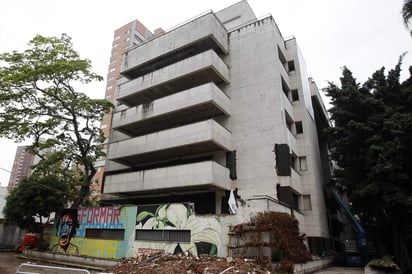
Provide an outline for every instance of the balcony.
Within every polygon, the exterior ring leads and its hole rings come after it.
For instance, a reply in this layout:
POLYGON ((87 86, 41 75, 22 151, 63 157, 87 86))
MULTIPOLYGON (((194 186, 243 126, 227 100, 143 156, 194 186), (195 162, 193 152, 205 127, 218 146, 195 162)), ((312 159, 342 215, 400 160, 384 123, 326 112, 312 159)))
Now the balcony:
POLYGON ((230 100, 217 86, 212 83, 208 83, 179 93, 156 100, 149 104, 140 105, 114 114, 112 122, 112 128, 132 136, 137 136, 170 128, 189 123, 203 120, 220 115, 230 115, 230 100))
POLYGON ((220 84, 229 83, 229 71, 227 66, 213 50, 209 50, 150 73, 125 83, 118 85, 117 94, 116 98, 119 102, 128 106, 136 106, 142 104, 149 103, 159 98, 163 97, 210 82, 213 82, 218 85, 220 84))
POLYGON ((228 34, 223 26, 213 13, 208 13, 178 27, 131 50, 124 55, 120 73, 128 78, 135 78, 171 64, 207 50, 212 49, 219 54, 226 54, 228 51, 228 34))
POLYGON ((180 127, 170 129, 122 141, 116 142, 110 144, 107 159, 129 166, 134 166, 162 161, 169 159, 173 159, 177 157, 185 157, 198 154, 206 153, 223 149, 227 151, 231 150, 231 133, 212 119, 180 127))
POLYGON ((287 132, 288 144, 291 150, 293 151, 297 151, 298 147, 296 138, 289 129, 288 131, 287 129, 287 132))
POLYGON ((153 193, 161 194, 161 192, 182 191, 186 192, 191 191, 197 191, 230 190, 229 174, 229 170, 213 161, 205 161, 196 163, 146 170, 105 176, 104 194, 126 194, 130 195, 134 194, 153 193))

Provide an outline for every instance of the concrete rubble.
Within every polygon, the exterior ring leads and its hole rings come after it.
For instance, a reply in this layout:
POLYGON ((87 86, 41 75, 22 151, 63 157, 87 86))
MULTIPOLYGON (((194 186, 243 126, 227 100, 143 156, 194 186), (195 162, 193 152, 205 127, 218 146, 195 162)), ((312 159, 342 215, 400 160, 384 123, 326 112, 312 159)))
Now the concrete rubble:
POLYGON ((212 274, 219 273, 272 273, 272 272, 263 266, 258 264, 254 259, 226 257, 228 258, 213 256, 201 255, 197 257, 185 254, 179 254, 175 255, 171 254, 160 254, 142 255, 135 257, 125 259, 117 266, 106 269, 106 272, 119 274, 123 273, 134 274, 155 274, 160 273, 164 274, 193 273, 212 274))

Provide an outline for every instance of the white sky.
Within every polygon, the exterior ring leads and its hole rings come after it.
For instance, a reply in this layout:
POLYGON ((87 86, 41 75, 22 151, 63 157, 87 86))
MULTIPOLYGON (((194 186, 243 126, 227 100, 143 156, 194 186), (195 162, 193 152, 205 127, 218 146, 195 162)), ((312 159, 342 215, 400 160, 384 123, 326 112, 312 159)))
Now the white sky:
MULTIPOLYGON (((268 14, 272 14, 284 38, 295 36, 305 59, 309 75, 315 79, 319 88, 326 87, 328 81, 339 82, 342 67, 347 65, 359 82, 363 82, 376 70, 384 66, 388 69, 393 68, 402 53, 411 49, 412 38, 404 27, 400 12, 404 0, 250 0, 248 2, 258 18, 268 14)), ((45 36, 58 36, 62 33, 67 33, 73 40, 74 48, 83 57, 91 60, 95 72, 106 78, 109 62, 114 30, 133 20, 137 19, 152 31, 159 27, 167 30, 210 9, 216 12, 239 1, 237 0, 210 0, 206 1, 184 0, 163 1, 159 0, 140 1, 134 0, 81 0, 62 1, 54 0, 0 0, 0 53, 26 49, 27 42, 37 34, 45 36)), ((2 187, 8 184, 9 174, 2 169, 11 170, 17 144, 7 139, 0 139, 0 182, 2 187)), ((104 98, 105 81, 88 86, 85 92, 93 98, 104 98)), ((412 51, 404 58, 402 79, 406 79, 408 68, 412 63, 412 51)))

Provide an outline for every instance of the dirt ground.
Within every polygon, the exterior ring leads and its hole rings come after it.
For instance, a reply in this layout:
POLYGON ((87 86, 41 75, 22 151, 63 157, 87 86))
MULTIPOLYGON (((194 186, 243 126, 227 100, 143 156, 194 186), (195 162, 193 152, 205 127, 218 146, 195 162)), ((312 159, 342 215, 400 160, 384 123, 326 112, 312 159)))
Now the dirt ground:
POLYGON ((15 274, 17 269, 20 264, 28 262, 28 260, 26 259, 18 258, 19 254, 17 254, 13 252, 0 252, 0 274, 15 274))
MULTIPOLYGON (((17 269, 20 264, 29 262, 30 260, 22 258, 19 258, 20 254, 17 254, 13 252, 0 252, 0 274, 15 274, 17 269)), ((323 274, 357 274, 364 273, 362 268, 353 268, 335 267, 331 267, 316 273, 323 274)), ((35 261, 32 263, 39 263, 35 261)), ((46 263, 41 263, 46 265, 46 263)))

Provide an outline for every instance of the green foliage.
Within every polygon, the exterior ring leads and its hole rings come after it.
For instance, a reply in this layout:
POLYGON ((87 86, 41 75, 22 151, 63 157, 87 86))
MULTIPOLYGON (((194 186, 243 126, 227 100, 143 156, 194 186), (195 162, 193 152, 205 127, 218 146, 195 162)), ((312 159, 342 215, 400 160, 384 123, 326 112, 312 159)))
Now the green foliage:
POLYGON ((400 270, 398 266, 394 262, 392 257, 390 256, 385 256, 380 259, 375 259, 369 262, 368 265, 369 266, 374 269, 378 270, 385 271, 385 273, 400 273, 399 270, 400 270))
POLYGON ((92 99, 82 93, 74 90, 83 88, 83 84, 102 80, 101 76, 91 72, 91 64, 89 60, 80 58, 79 54, 73 49, 70 37, 64 34, 60 38, 37 36, 29 42, 29 49, 22 52, 0 53, 0 64, 4 64, 0 69, 0 136, 20 141, 29 139, 33 141, 29 151, 42 158, 37 167, 44 175, 61 173, 65 176, 69 175, 65 171, 75 167, 77 175, 72 178, 74 183, 80 182, 80 191, 72 206, 77 207, 87 197, 91 180, 96 171, 93 164, 99 157, 104 156, 101 145, 104 140, 103 133, 99 127, 99 122, 104 114, 108 112, 112 106, 109 101, 92 99))
POLYGON ((331 100, 332 107, 329 111, 334 125, 328 131, 331 141, 330 146, 332 153, 332 157, 340 168, 336 173, 336 179, 339 184, 346 187, 357 211, 372 219, 380 212, 381 217, 412 213, 412 165, 411 161, 412 145, 412 88, 410 79, 401 84, 399 82, 400 69, 401 61, 386 77, 383 68, 374 73, 372 77, 362 86, 357 83, 348 69, 344 68, 340 88, 331 83, 326 91, 331 100))
POLYGON ((353 205, 353 209, 361 219, 362 223, 369 229, 370 233, 380 233, 383 240, 390 249, 397 250, 396 245, 400 245, 402 235, 393 240, 392 235, 396 235, 412 218, 412 77, 400 84, 401 58, 395 68, 389 71, 386 76, 384 67, 377 71, 362 85, 358 84, 348 69, 344 68, 340 88, 331 82, 326 92, 331 99, 332 106, 329 111, 333 125, 327 132, 330 138, 330 146, 332 159, 336 161, 338 168, 335 173, 336 184, 346 190, 353 205))
POLYGON ((6 198, 6 204, 3 210, 3 212, 8 222, 16 224, 21 228, 33 232, 42 232, 44 226, 48 224, 50 220, 50 214, 55 211, 57 212, 64 208, 68 200, 66 194, 68 191, 69 185, 55 177, 46 177, 38 178, 32 175, 30 178, 22 180, 18 186, 12 190, 10 194, 6 198))

